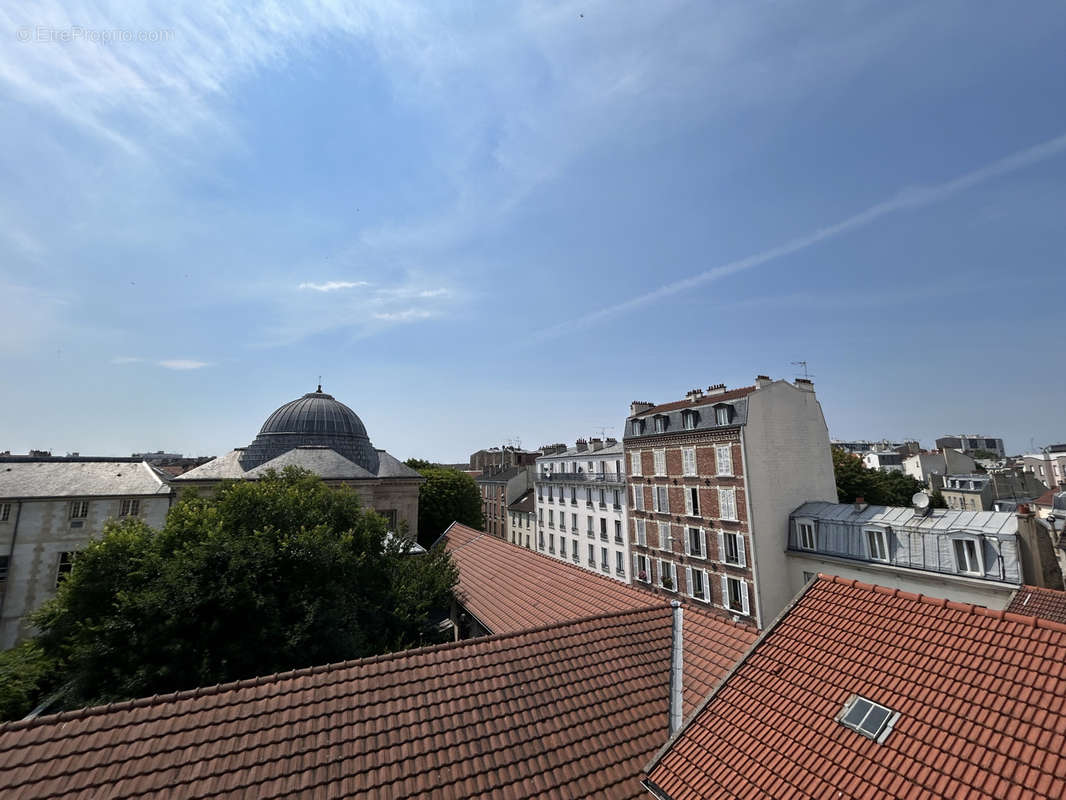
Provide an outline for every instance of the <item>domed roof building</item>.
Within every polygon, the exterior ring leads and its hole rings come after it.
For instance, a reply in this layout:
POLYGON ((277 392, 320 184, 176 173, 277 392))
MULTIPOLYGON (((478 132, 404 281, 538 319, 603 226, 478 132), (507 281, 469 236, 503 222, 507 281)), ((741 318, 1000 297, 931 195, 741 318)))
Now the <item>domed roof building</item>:
POLYGON ((417 532, 417 507, 419 486, 423 480, 422 476, 383 450, 374 447, 360 418, 351 408, 323 391, 320 384, 316 390, 282 405, 267 418, 253 442, 247 447, 238 448, 175 478, 175 484, 194 486, 212 486, 223 480, 238 479, 255 480, 268 470, 280 470, 291 465, 304 468, 318 475, 328 483, 352 485, 365 503, 390 519, 394 527, 404 522, 412 533, 417 532))

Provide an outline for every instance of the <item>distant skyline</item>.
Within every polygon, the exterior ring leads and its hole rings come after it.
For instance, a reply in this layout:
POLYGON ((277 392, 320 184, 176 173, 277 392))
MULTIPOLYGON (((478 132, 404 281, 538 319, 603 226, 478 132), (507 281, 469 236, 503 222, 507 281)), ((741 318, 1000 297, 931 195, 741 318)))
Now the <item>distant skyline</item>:
POLYGON ((476 449, 519 439, 526 448, 600 433, 620 437, 631 400, 667 402, 708 384, 748 385, 758 373, 793 379, 806 360, 833 438, 916 438, 926 445, 951 432, 1003 437, 1011 454, 1066 440, 1060 300, 1066 256, 1066 19, 1061 4, 880 3, 602 2, 485 5, 370 3, 89 4, 75 1, 0 9, 0 289, 1 449, 124 455, 149 449, 217 455, 250 442, 272 409, 322 384, 361 416, 375 445, 401 458, 461 461, 476 449))

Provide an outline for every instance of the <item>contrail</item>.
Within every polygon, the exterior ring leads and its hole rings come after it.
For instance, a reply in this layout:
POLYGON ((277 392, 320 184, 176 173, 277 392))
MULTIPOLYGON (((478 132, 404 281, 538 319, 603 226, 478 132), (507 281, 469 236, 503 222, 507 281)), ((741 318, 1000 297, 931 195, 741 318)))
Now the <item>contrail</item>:
POLYGON ((534 334, 534 340, 545 340, 637 308, 678 293, 764 264, 805 249, 825 240, 834 238, 853 230, 867 226, 883 217, 899 211, 924 207, 944 200, 959 192, 1050 158, 1066 151, 1066 133, 1045 142, 1025 149, 948 181, 936 185, 906 189, 896 195, 844 220, 792 239, 781 245, 707 270, 665 285, 647 293, 542 330, 534 334))

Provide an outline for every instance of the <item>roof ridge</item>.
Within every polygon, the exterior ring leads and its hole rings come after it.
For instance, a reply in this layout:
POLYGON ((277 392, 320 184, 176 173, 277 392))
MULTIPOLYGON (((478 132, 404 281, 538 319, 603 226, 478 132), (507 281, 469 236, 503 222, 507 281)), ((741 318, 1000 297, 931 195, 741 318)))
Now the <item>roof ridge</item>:
POLYGON ((827 579, 829 582, 878 593, 972 614, 976 616, 980 616, 1026 624, 1030 624, 1034 627, 1066 633, 1066 625, 1034 615, 1021 614, 988 608, 974 604, 952 601, 946 599, 903 591, 897 588, 892 588, 827 574, 819 573, 819 577, 827 579))
POLYGON ((360 658, 305 667, 189 689, 61 711, 54 714, 0 723, 0 733, 32 728, 39 725, 80 720, 109 713, 147 707, 199 697, 219 695, 229 691, 256 687, 285 680, 338 671, 429 652, 441 652, 546 632, 555 629, 583 624, 670 608, 670 604, 665 601, 659 604, 602 613, 580 618, 555 622, 538 627, 385 653, 360 658))

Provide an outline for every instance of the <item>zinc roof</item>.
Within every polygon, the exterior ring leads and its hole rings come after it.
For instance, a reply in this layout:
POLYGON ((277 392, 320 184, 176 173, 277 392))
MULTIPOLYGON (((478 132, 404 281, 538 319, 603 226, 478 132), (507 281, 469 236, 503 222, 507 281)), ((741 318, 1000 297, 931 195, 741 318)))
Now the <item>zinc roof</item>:
POLYGON ((1066 626, 1055 622, 931 598, 822 575, 810 585, 648 767, 648 779, 660 796, 678 800, 733 797, 970 798, 1058 798, 1066 795, 1066 717, 1061 714, 1066 695, 1066 626), (855 693, 900 714, 881 744, 835 721, 847 700, 855 693))
POLYGON ((168 495, 171 489, 156 470, 143 461, 134 462, 127 459, 118 461, 15 461, 0 463, 0 498, 32 498, 137 495, 168 495))

